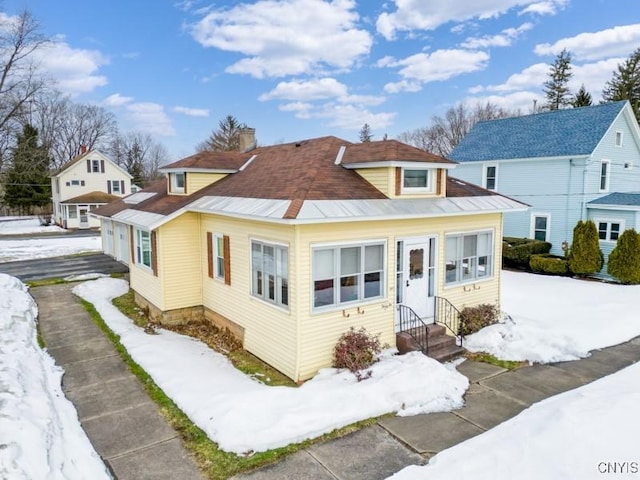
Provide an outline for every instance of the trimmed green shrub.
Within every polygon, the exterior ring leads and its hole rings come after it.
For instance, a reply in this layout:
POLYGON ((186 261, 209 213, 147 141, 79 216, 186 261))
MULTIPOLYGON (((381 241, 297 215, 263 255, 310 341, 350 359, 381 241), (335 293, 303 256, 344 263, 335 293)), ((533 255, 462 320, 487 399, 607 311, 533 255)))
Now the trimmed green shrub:
POLYGON ((500 312, 497 306, 492 304, 481 304, 476 306, 463 308, 460 313, 461 331, 462 335, 466 336, 476 332, 485 327, 497 323, 500 319, 500 312))
POLYGON ((577 275, 584 276, 599 272, 603 266, 604 257, 602 252, 599 247, 599 237, 597 228, 594 222, 590 220, 584 222, 580 220, 574 229, 571 247, 568 254, 569 266, 570 271, 577 275))
POLYGON ((333 366, 336 368, 345 368, 354 373, 358 381, 371 377, 371 371, 366 372, 362 372, 376 362, 376 357, 381 351, 381 347, 379 339, 379 335, 372 335, 363 327, 356 331, 352 326, 349 331, 343 334, 334 348, 334 362, 333 366))
POLYGON ((503 237, 503 247, 502 251, 503 263, 506 266, 518 268, 529 268, 529 263, 531 255, 549 253, 551 247, 551 243, 533 239, 509 237, 503 237))
POLYGON ((535 272, 556 275, 567 275, 569 272, 568 262, 566 258, 548 254, 537 254, 531 256, 530 264, 531 270, 535 272))
POLYGON ((608 262, 607 272, 618 279, 625 284, 640 284, 640 235, 633 229, 626 229, 618 239, 615 247, 609 255, 608 262))

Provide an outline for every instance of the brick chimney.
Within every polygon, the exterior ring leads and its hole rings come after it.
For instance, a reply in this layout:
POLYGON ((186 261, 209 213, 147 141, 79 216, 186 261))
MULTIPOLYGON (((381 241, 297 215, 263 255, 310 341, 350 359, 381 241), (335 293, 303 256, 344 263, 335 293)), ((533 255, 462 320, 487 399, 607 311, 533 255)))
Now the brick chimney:
POLYGON ((245 152, 250 151, 256 147, 255 128, 244 127, 240 129, 239 136, 239 152, 245 152))
POLYGON ((81 146, 80 144, 80 150, 79 154, 82 155, 86 153, 87 152, 87 148, 86 145, 82 144, 81 146))

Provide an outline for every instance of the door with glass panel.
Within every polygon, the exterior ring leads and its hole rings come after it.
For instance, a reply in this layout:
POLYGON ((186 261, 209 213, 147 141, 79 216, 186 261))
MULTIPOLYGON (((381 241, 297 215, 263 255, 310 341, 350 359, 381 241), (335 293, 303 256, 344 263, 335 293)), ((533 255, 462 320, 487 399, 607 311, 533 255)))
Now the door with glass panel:
POLYGON ((396 271, 396 301, 409 307, 422 318, 433 317, 434 313, 436 262, 436 237, 422 237, 402 240, 397 242, 396 271))

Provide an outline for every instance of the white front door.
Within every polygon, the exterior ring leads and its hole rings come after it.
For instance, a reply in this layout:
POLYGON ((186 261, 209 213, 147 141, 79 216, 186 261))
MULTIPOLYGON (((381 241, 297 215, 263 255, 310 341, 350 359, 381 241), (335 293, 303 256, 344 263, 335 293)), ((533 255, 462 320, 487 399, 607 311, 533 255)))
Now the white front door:
POLYGON ((436 251, 436 239, 432 237, 406 239, 402 242, 402 277, 400 286, 403 292, 401 303, 409 307, 422 318, 433 317, 434 313, 436 251))
POLYGON ((128 265, 129 263, 129 247, 130 249, 128 231, 127 225, 120 223, 116 223, 116 233, 118 246, 117 251, 117 260, 118 260, 128 265))
POLYGON ((88 211, 88 207, 86 206, 80 206, 78 215, 79 217, 79 227, 77 227, 81 229, 85 229, 89 228, 88 211))

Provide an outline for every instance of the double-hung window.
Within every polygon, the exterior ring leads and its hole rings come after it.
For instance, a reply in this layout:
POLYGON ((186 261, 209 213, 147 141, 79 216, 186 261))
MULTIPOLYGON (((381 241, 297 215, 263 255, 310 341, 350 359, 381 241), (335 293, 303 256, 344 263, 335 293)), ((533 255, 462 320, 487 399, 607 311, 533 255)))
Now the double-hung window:
POLYGON ((149 231, 141 230, 136 228, 136 263, 143 265, 150 268, 152 267, 152 255, 151 236, 149 231))
POLYGON ((214 243, 215 273, 215 277, 219 279, 225 279, 225 269, 224 246, 224 239, 222 235, 216 234, 214 237, 214 243))
POLYGON ((497 165, 486 165, 484 168, 484 188, 494 191, 497 189, 497 165))
POLYGON ((312 273, 313 277, 313 308, 332 307, 383 297, 385 273, 385 242, 373 242, 364 244, 323 247, 317 247, 313 249, 312 273))
POLYGON ((549 241, 550 237, 550 214, 533 214, 531 217, 531 238, 542 241, 549 241))
POLYGON ((170 174, 171 180, 171 191, 175 193, 185 193, 185 174, 181 172, 182 173, 174 173, 170 174))
POLYGON ((624 225, 622 221, 608 221, 597 221, 598 229, 599 239, 605 241, 609 241, 614 242, 618 239, 622 232, 624 225))
POLYGON ((251 240, 252 295, 274 304, 284 307, 288 307, 289 303, 288 299, 289 295, 288 280, 288 247, 255 240, 251 240))
POLYGON ((610 160, 602 160, 601 163, 600 169, 599 192, 606 192, 609 190, 610 168, 610 160))
POLYGON ((445 262, 446 266, 445 283, 450 284, 479 280, 492 277, 493 275, 492 267, 493 251, 493 236, 492 232, 479 232, 475 233, 452 234, 446 236, 445 262))

